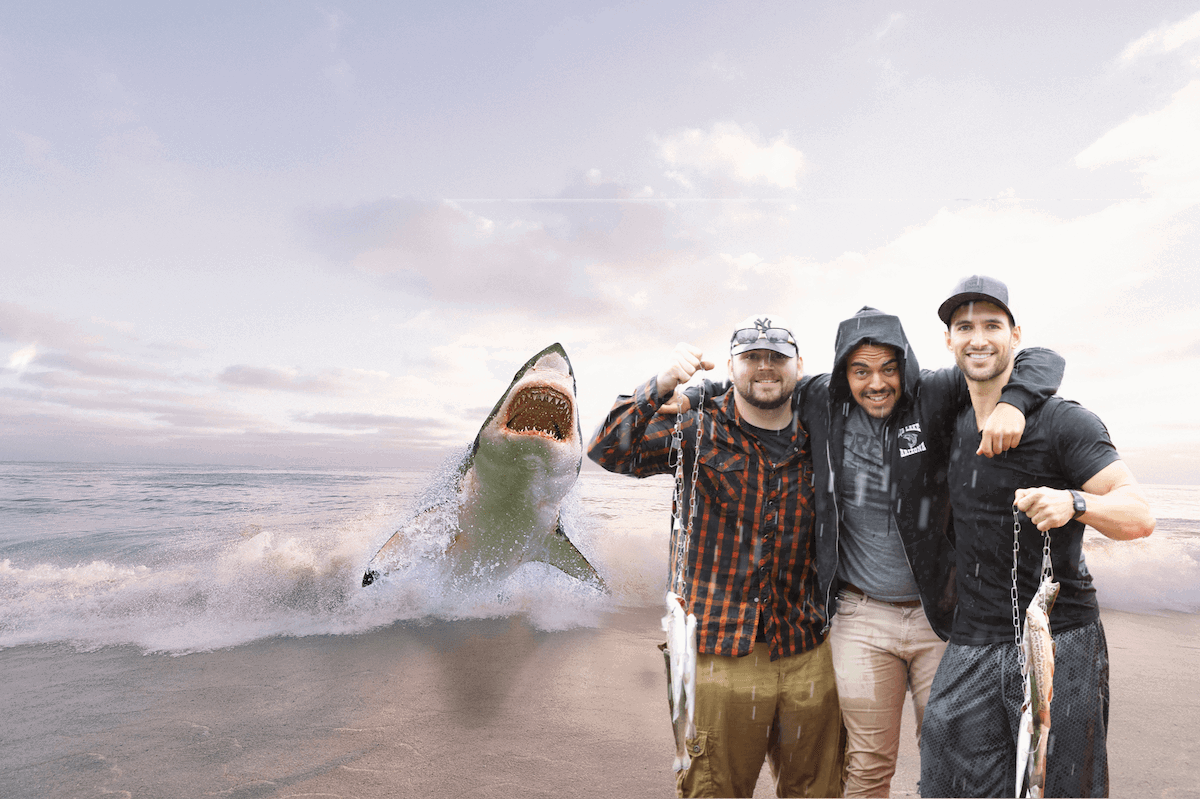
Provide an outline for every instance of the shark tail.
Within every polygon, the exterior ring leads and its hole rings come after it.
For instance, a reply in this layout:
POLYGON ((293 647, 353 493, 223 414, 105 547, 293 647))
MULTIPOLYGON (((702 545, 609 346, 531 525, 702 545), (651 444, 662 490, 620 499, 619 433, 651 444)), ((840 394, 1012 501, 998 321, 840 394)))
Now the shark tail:
POLYGON ((566 535, 560 524, 553 535, 547 538, 543 552, 530 559, 537 562, 543 562, 555 567, 567 574, 604 590, 606 583, 595 568, 570 540, 566 535))

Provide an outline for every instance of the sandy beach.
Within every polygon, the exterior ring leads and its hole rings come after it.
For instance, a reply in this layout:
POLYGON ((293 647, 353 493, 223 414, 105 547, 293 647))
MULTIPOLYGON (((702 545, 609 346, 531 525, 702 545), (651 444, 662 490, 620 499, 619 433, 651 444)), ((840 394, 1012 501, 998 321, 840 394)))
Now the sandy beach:
MULTIPOLYGON (((378 796, 445 797, 672 797, 671 753, 656 608, 616 612, 599 628, 552 632, 534 630, 519 618, 398 625, 365 635, 273 639, 226 650, 182 656, 146 655, 129 646, 79 653, 64 645, 17 647, 0 651, 5 718, 0 756, 0 795, 11 798, 57 796, 201 797, 378 796)), ((1109 738, 1113 797, 1179 797, 1200 795, 1192 764, 1200 761, 1200 671, 1194 666, 1200 645, 1200 616, 1156 617, 1104 612, 1112 662, 1112 708, 1109 738)), ((915 796, 919 765, 908 716, 893 796, 915 796)), ((774 795, 765 771, 755 796, 774 795)))

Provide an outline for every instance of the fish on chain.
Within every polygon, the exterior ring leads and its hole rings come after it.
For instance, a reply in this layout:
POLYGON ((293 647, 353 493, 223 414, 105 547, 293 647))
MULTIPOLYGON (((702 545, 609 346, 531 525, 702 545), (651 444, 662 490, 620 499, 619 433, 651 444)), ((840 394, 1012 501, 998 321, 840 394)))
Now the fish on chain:
POLYGON ((1050 706, 1053 695, 1053 679, 1055 664, 1055 647, 1049 623, 1049 614, 1059 591, 1060 584, 1044 577, 1026 611, 1026 621, 1022 641, 1025 658, 1023 669, 1024 685, 1024 698, 1018 730, 1016 784, 1015 796, 1040 797, 1044 795, 1049 735, 1051 724, 1050 706), (1028 791, 1022 795, 1022 786, 1028 791))
POLYGON ((695 700, 697 648, 696 637, 696 616, 690 613, 685 614, 682 599, 679 595, 669 591, 666 595, 667 613, 662 620, 663 629, 667 636, 667 642, 664 646, 669 682, 669 692, 668 696, 676 745, 676 754, 673 764, 673 771, 687 770, 691 762, 686 739, 695 737, 694 712, 695 700))

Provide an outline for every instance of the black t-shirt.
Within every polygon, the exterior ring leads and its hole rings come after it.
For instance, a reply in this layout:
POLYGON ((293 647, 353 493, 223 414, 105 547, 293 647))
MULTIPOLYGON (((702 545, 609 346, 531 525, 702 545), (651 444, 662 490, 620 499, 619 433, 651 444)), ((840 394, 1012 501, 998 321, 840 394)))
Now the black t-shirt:
MULTIPOLYGON (((956 542, 958 605, 950 642, 958 644, 981 645, 1013 640, 1012 602, 1013 504, 1016 489, 1044 486, 1059 489, 1080 489, 1083 483, 1120 458, 1100 418, 1076 403, 1053 396, 1027 417, 1025 430, 1019 446, 991 459, 975 454, 981 440, 972 406, 967 406, 957 418, 949 469, 949 486, 956 542)), ((1095 591, 1082 554, 1083 522, 1073 520, 1050 533, 1054 578, 1062 586, 1049 618, 1055 633, 1081 627, 1099 617, 1095 591)), ((1019 514, 1018 590, 1021 619, 1040 581, 1043 535, 1023 512, 1019 514)))
POLYGON ((743 419, 740 424, 755 437, 765 448, 772 464, 781 463, 787 456, 792 444, 792 427, 786 427, 781 430, 769 430, 752 425, 743 419))

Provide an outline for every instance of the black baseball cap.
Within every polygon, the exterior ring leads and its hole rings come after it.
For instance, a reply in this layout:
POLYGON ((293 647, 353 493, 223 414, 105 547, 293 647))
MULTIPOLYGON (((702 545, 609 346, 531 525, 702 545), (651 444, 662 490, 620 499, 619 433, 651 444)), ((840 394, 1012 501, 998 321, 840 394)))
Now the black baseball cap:
POLYGON ((955 311, 963 304, 974 301, 984 301, 989 302, 1003 309, 1008 316, 1011 324, 1015 325, 1015 319, 1008 305, 1008 288, 1002 281, 988 276, 972 275, 959 281, 948 298, 938 307, 938 315, 948 327, 955 311))

